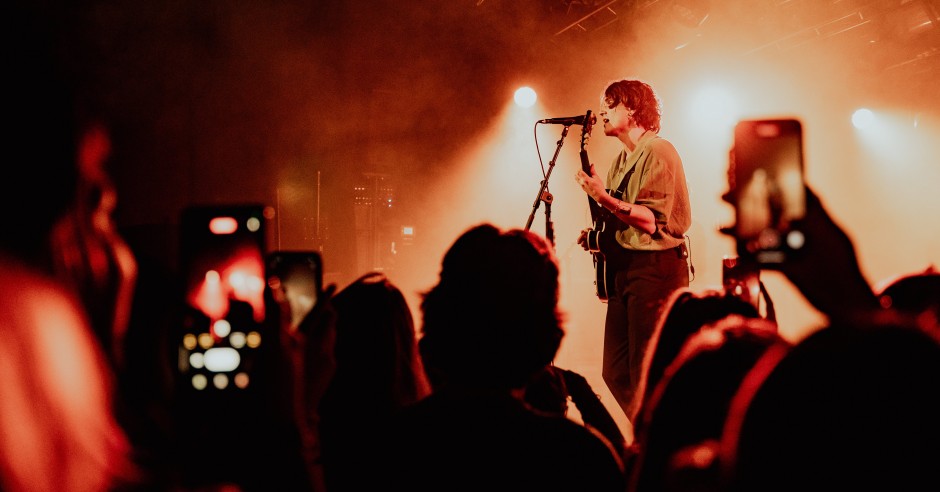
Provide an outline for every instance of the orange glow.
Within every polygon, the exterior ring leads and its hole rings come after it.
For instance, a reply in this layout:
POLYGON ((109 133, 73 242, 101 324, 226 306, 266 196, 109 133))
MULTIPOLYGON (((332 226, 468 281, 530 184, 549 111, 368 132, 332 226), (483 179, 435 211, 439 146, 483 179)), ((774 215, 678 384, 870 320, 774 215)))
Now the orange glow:
POLYGON ((195 335, 191 334, 186 334, 183 338, 183 345, 187 350, 192 350, 197 346, 197 341, 195 335))
POLYGON ((191 302, 201 310, 205 314, 212 319, 218 319, 224 316, 228 310, 228 306, 227 297, 218 272, 214 270, 210 270, 205 275, 204 280, 195 293, 195 297, 191 302))
POLYGON ((249 303, 253 307, 255 320, 259 322, 264 319, 264 302, 263 297, 264 283, 264 274, 260 257, 253 255, 258 253, 254 249, 236 258, 224 271, 222 278, 226 278, 232 295, 235 299, 249 303))
POLYGON ((201 333, 198 338, 199 346, 204 349, 208 349, 212 347, 214 343, 213 337, 208 333, 201 333))
POLYGON ((234 380, 235 385, 239 388, 242 389, 246 388, 249 384, 250 380, 248 374, 242 372, 235 375, 234 380))
POLYGON ((264 275, 261 256, 257 249, 250 247, 244 247, 236 252, 216 270, 211 270, 207 272, 202 283, 190 293, 189 302, 214 321, 224 318, 229 310, 229 300, 233 299, 245 302, 252 306, 255 321, 261 322, 264 318, 264 275))

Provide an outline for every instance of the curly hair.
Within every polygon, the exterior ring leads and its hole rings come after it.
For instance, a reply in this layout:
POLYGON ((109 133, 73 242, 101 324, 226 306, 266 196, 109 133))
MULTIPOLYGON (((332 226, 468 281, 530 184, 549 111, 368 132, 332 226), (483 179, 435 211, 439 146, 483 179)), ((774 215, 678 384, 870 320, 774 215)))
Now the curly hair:
POLYGON ((650 85, 642 81, 625 79, 611 82, 604 91, 603 99, 608 108, 613 108, 620 104, 635 111, 633 117, 637 122, 648 130, 659 133, 661 117, 661 102, 650 85))

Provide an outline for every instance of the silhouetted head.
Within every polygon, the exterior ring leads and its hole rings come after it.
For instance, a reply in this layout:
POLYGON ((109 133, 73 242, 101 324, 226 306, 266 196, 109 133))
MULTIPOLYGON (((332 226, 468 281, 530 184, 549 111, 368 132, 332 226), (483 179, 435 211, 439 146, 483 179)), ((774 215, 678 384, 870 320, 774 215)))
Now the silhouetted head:
POLYGON ((776 324, 765 319, 732 315, 704 327, 689 337, 652 392, 641 416, 641 431, 637 437, 639 451, 632 478, 637 490, 661 490, 673 480, 693 475, 696 480, 717 480, 716 460, 707 461, 717 455, 717 447, 705 448, 690 461, 682 464, 682 450, 720 440, 730 404, 744 377, 767 350, 776 345, 789 346, 788 342, 778 333, 776 324))
POLYGON ((443 384, 499 390, 524 387, 530 378, 554 358, 563 336, 562 317, 557 306, 559 294, 559 268, 550 243, 537 234, 519 229, 502 230, 490 224, 482 224, 468 230, 458 238, 444 256, 438 284, 424 294, 421 306, 423 313, 422 337, 419 344, 424 363, 433 384, 437 387, 443 384))
POLYGON ((667 304, 656 328, 645 356, 642 383, 643 406, 647 401, 669 365, 675 360, 688 338, 705 326, 718 321, 730 315, 738 315, 750 318, 760 318, 759 313, 754 305, 737 296, 727 294, 722 290, 710 289, 698 292, 688 289, 680 289, 673 294, 667 304))
POLYGON ((921 272, 903 275, 890 280, 878 293, 878 299, 882 307, 912 314, 916 316, 924 314, 932 315, 934 322, 940 322, 940 273, 932 265, 921 272))
POLYGON ((940 459, 940 399, 936 398, 940 382, 940 339, 910 318, 887 311, 862 323, 837 323, 811 334, 788 351, 769 351, 747 376, 733 401, 722 437, 721 458, 725 478, 734 490, 936 490, 940 485, 936 466, 940 459))
MULTIPOLYGON (((335 295, 331 300, 336 316, 335 324, 336 332, 335 352, 336 368, 334 381, 344 387, 346 391, 374 400, 377 404, 388 404, 396 408, 412 403, 427 394, 428 390, 423 367, 417 351, 415 328, 410 308, 401 290, 380 272, 370 272, 360 277, 335 295)), ((338 387, 332 386, 330 396, 338 387)))

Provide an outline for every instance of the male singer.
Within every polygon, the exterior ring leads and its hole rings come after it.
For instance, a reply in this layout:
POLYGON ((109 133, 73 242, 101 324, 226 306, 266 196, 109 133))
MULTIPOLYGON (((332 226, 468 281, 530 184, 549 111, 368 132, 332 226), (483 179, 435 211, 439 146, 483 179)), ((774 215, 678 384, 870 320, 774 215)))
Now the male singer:
MULTIPOLYGON (((575 180, 589 196, 610 213, 603 228, 601 248, 609 279, 602 366, 602 377, 630 421, 634 422, 642 393, 639 386, 644 355, 665 303, 673 292, 689 285, 688 253, 685 243, 685 234, 691 223, 690 199, 681 158, 673 145, 660 136, 661 103, 650 85, 638 80, 618 80, 609 84, 603 92, 599 116, 603 122, 605 135, 616 138, 622 143, 622 149, 613 161, 605 181, 600 178, 592 163, 589 174, 579 170, 575 180)), ((594 229, 588 228, 580 232, 578 243, 589 251, 589 237, 594 229)))

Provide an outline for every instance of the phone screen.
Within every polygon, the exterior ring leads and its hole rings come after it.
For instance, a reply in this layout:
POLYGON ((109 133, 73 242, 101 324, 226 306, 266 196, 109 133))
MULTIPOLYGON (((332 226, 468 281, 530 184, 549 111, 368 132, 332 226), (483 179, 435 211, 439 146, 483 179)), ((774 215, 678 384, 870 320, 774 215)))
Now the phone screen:
POLYGON ((803 164, 802 125, 798 119, 765 119, 760 120, 741 120, 735 127, 732 157, 733 172, 729 176, 734 180, 730 185, 732 201, 735 207, 735 236, 737 240, 738 255, 747 260, 753 260, 762 265, 782 264, 788 252, 801 248, 803 236, 794 226, 794 222, 805 216, 805 197, 803 177, 803 164))
POLYGON ((198 393, 243 391, 254 386, 260 352, 270 341, 266 327, 265 264, 265 227, 264 208, 260 205, 231 205, 227 206, 195 206, 184 209, 181 220, 181 242, 180 249, 185 309, 178 341, 178 367, 183 387, 198 393))
POLYGON ((725 256, 722 260, 722 284, 726 294, 742 299, 758 309, 760 308, 760 270, 755 263, 743 261, 739 258, 735 256, 725 256))
POLYGON ((282 318, 287 323, 282 323, 286 329, 296 330, 306 316, 318 302, 322 287, 323 278, 322 269, 322 257, 318 251, 276 251, 270 254, 267 260, 267 282, 273 296, 281 307, 282 318))
POLYGON ((181 301, 183 305, 175 345, 177 367, 173 399, 174 437, 181 483, 234 483, 240 485, 251 475, 246 473, 246 467, 269 472, 282 454, 275 451, 284 444, 285 390, 290 388, 290 364, 284 354, 277 324, 278 314, 272 302, 265 275, 267 217, 264 205, 230 205, 189 207, 182 212, 180 233, 181 301))

